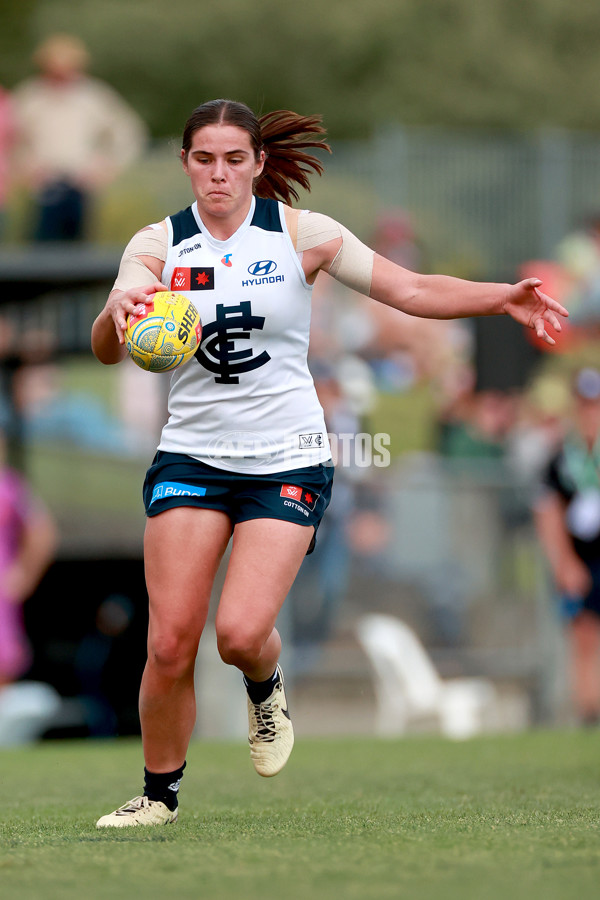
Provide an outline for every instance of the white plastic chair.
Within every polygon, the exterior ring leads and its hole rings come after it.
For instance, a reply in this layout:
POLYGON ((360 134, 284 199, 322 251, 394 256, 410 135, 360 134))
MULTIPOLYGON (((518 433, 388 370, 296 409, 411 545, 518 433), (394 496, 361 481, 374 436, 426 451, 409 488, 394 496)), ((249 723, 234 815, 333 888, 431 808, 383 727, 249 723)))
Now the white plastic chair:
POLYGON ((469 678, 441 679, 423 645, 413 630, 397 617, 381 614, 367 614, 356 622, 356 635, 371 663, 375 676, 374 681, 377 703, 376 732, 381 735, 396 735, 406 733, 411 724, 430 719, 445 736, 455 739, 466 739, 484 730, 493 714, 497 698, 494 686, 485 678, 469 678))
POLYGON ((8 685, 0 689, 0 747, 24 744, 38 739, 61 707, 61 697, 51 685, 41 682, 28 682, 24 681, 8 685))

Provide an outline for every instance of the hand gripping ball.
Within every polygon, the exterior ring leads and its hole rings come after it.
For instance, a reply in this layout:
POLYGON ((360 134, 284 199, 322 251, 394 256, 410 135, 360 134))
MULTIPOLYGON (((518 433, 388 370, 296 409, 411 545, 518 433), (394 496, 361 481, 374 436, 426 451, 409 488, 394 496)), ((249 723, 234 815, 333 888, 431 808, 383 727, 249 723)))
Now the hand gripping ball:
POLYGON ((153 372, 167 372, 179 367, 193 357, 200 343, 202 328, 200 316, 192 302, 182 295, 167 291, 163 291, 150 296, 144 303, 137 305, 127 320, 125 339, 126 348, 133 361, 142 369, 153 372))

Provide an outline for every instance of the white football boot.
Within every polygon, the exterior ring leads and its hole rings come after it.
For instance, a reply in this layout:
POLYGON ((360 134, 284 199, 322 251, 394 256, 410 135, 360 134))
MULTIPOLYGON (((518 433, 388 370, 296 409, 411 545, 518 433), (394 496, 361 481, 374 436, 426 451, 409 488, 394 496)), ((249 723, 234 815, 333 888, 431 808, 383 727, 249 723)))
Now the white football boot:
POLYGON ((163 802, 151 800, 145 796, 138 796, 111 813, 100 818, 96 824, 97 828, 109 827, 146 826, 164 825, 177 822, 178 810, 171 811, 163 802))
POLYGON ((250 754, 255 768, 258 774, 265 777, 270 777, 279 773, 286 763, 291 753, 294 742, 294 736, 285 695, 283 673, 278 665, 277 672, 278 680, 272 693, 264 702, 255 704, 248 695, 248 710, 250 754))

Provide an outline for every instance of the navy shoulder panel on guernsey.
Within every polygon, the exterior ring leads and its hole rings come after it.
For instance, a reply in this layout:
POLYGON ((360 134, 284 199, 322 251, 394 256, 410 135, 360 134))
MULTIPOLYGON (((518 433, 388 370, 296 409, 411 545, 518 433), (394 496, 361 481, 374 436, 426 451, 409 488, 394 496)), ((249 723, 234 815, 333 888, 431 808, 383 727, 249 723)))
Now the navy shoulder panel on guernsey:
POLYGON ((190 206, 187 208, 178 212, 170 217, 173 230, 173 246, 176 246, 186 239, 192 237, 196 234, 200 233, 200 229, 190 206))
POLYGON ((279 213, 279 209, 277 201, 260 197, 256 197, 256 202, 254 214, 250 225, 257 227, 267 231, 278 232, 283 232, 279 213))

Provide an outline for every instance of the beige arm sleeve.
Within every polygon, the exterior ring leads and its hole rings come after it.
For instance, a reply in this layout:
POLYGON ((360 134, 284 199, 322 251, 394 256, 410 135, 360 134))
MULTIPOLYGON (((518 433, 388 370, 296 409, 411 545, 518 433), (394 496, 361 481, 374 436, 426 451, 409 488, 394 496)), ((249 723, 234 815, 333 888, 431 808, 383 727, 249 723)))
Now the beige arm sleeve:
POLYGON ((113 289, 125 291, 131 288, 143 286, 157 281, 157 276, 141 261, 140 256, 150 256, 162 262, 166 261, 168 240, 165 228, 161 224, 150 226, 136 233, 125 248, 121 261, 118 274, 113 289))
POLYGON ((342 243, 328 270, 332 276, 346 286, 368 296, 370 292, 373 271, 374 251, 369 248, 347 229, 333 219, 320 213, 308 212, 299 214, 297 228, 297 252, 308 250, 332 240, 342 238, 342 243))

